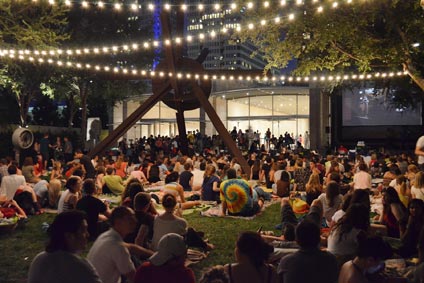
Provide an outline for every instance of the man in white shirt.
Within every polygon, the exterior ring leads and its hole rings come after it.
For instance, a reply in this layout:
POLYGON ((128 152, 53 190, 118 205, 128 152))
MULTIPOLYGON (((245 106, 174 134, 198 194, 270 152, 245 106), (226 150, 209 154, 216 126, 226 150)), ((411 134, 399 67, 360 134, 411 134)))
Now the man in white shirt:
POLYGON ((124 243, 123 238, 132 232, 136 228, 137 220, 133 211, 129 208, 121 206, 114 209, 109 219, 112 227, 106 232, 100 235, 94 243, 89 252, 87 258, 97 271, 103 283, 117 283, 121 282, 121 275, 124 275, 131 283, 135 274, 135 267, 131 259, 130 253, 145 257, 151 256, 154 253, 134 244, 124 243))
POLYGON ((372 183, 372 179, 371 175, 367 172, 367 165, 364 163, 360 163, 358 167, 359 168, 359 172, 355 173, 353 177, 353 188, 356 189, 371 189, 372 183))
POLYGON ((17 190, 22 186, 22 187, 26 185, 25 177, 21 175, 17 175, 17 167, 11 164, 8 168, 8 176, 4 176, 2 179, 0 190, 0 195, 5 195, 7 200, 12 200, 17 190))

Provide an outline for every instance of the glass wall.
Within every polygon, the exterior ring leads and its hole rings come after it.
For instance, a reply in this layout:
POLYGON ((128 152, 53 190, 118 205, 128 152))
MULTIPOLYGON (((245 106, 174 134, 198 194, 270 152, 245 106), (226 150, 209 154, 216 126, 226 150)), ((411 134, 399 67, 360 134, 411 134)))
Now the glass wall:
POLYGON ((261 132, 261 139, 269 127, 272 134, 277 137, 287 132, 296 137, 300 135, 304 135, 305 131, 309 131, 309 95, 303 94, 274 95, 251 96, 247 95, 243 97, 234 98, 227 100, 227 107, 228 111, 227 120, 227 126, 229 130, 235 128, 243 130, 250 129, 261 132))
MULTIPOLYGON (((287 132, 293 135, 293 137, 304 136, 305 131, 309 131, 309 94, 291 94, 276 94, 259 90, 265 93, 262 95, 252 94, 253 92, 238 95, 234 95, 230 98, 224 96, 226 95, 211 96, 210 101, 215 108, 224 125, 226 125, 228 130, 232 130, 235 127, 244 131, 251 129, 260 133, 262 140, 268 128, 270 128, 272 134, 277 137, 287 132)), ((176 121, 176 111, 168 107, 163 103, 159 102, 144 116, 142 120, 127 133, 127 137, 133 139, 151 135, 157 135, 174 136, 178 134, 178 129, 176 121)), ((186 132, 200 129, 200 109, 184 112, 186 120, 186 132)), ((211 135, 217 133, 206 114, 206 134, 211 135)), ((128 102, 138 106, 139 102, 128 102)), ((132 106, 127 108, 132 110, 136 108, 132 106)), ((119 106, 116 111, 120 111, 119 106)))

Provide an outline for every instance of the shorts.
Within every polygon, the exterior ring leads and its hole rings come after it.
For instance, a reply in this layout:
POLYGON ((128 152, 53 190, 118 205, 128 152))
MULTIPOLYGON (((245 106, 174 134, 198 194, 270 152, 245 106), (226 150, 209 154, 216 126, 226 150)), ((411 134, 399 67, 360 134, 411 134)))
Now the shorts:
POLYGON ((235 216, 250 217, 256 215, 260 210, 259 203, 254 201, 252 207, 243 209, 241 212, 235 213, 228 212, 228 215, 235 216))

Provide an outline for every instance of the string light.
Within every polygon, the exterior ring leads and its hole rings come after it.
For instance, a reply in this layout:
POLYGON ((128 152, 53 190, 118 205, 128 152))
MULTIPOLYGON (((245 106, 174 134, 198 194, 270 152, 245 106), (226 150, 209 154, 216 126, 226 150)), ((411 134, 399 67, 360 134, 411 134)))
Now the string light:
MULTIPOLYGON (((227 7, 232 10, 236 9, 238 5, 251 9, 256 5, 250 0, 244 3, 238 4, 232 2, 225 5, 220 4, 219 2, 207 4, 200 3, 194 4, 175 4, 163 3, 162 5, 156 6, 151 3, 146 4, 107 2, 92 0, 63 0, 59 1, 53 0, 32 0, 32 3, 38 4, 39 3, 46 2, 51 5, 56 5, 63 3, 69 7, 73 6, 78 7, 79 5, 82 9, 97 8, 101 9, 108 7, 116 11, 127 10, 131 12, 135 12, 141 9, 153 11, 157 8, 166 10, 179 9, 185 12, 190 11, 189 7, 197 7, 197 10, 202 11, 207 7, 213 10, 225 9, 227 7)), ((276 7, 285 7, 291 1, 283 0, 279 0, 276 4, 267 0, 263 0, 261 6, 265 9, 275 9, 276 7)), ((294 0, 292 1, 297 7, 311 3, 315 4, 318 3, 323 3, 325 0, 294 0)), ((362 0, 338 0, 350 4, 355 2, 360 3, 362 0)), ((340 4, 337 2, 333 2, 331 7, 335 8, 340 4)), ((20 0, 13 0, 17 2, 20 0)))
MULTIPOLYGON (((381 78, 400 77, 408 75, 408 73, 404 71, 399 71, 395 72, 391 72, 359 74, 343 74, 304 76, 257 76, 253 77, 249 76, 243 76, 239 75, 237 79, 241 81, 250 81, 254 80, 266 82, 272 80, 270 81, 307 82, 311 81, 320 82, 325 82, 349 80, 373 80, 381 78)), ((92 65, 79 62, 65 61, 33 56, 28 56, 21 54, 17 57, 15 53, 6 53, 0 50, 0 59, 7 59, 23 61, 36 62, 40 64, 46 64, 69 68, 93 70, 92 65)), ((106 65, 95 64, 94 70, 100 72, 112 73, 133 76, 137 76, 141 78, 151 78, 157 76, 158 73, 160 77, 173 77, 174 73, 165 73, 160 70, 158 72, 144 69, 133 69, 129 70, 125 68, 116 66, 113 67, 106 65)), ((179 79, 193 79, 191 78, 208 80, 212 79, 217 80, 234 80, 235 78, 231 73, 225 74, 221 71, 216 72, 212 71, 205 71, 202 73, 193 73, 189 72, 183 73, 180 72, 175 75, 179 79)))
MULTIPOLYGON (((218 33, 226 34, 232 31, 241 32, 244 30, 253 30, 273 23, 277 24, 282 23, 285 18, 287 23, 295 19, 295 14, 292 13, 285 16, 278 16, 268 19, 263 19, 256 23, 251 22, 244 26, 240 24, 224 26, 219 30, 210 30, 206 33, 200 33, 196 35, 188 35, 184 38, 164 39, 163 44, 157 41, 148 40, 141 43, 126 43, 120 46, 112 46, 94 47, 90 48, 86 47, 81 47, 74 49, 67 48, 65 53, 62 49, 38 50, 26 51, 26 54, 33 54, 37 55, 40 53, 44 56, 50 55, 51 56, 58 56, 62 55, 75 56, 110 54, 120 52, 131 52, 139 50, 139 45, 143 46, 145 50, 163 45, 169 46, 172 44, 181 44, 185 41, 190 43, 195 38, 202 41, 209 38, 214 39, 218 33)), ((316 11, 319 13, 323 12, 323 6, 319 6, 316 11)), ((2 52, 8 52, 8 49, 3 49, 2 52)), ((152 7, 154 7, 153 4, 148 4, 152 7)), ((104 2, 98 2, 99 5, 104 2)))

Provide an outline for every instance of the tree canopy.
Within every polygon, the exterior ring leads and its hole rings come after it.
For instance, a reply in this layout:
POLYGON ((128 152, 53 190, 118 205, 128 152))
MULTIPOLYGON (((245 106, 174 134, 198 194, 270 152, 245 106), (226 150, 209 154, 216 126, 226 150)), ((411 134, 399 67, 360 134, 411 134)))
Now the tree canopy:
POLYGON ((271 14, 269 9, 262 8, 249 10, 244 8, 241 10, 244 24, 252 22, 258 22, 262 19, 272 19, 283 14, 288 15, 287 11, 294 11, 295 19, 291 21, 284 16, 280 22, 269 21, 268 25, 262 26, 258 24, 256 28, 251 30, 243 29, 243 33, 236 33, 235 37, 253 42, 261 53, 268 63, 266 70, 285 67, 293 59, 297 59, 297 66, 293 73, 300 75, 307 75, 315 71, 341 71, 345 70, 365 72, 372 71, 391 71, 404 69, 415 83, 424 91, 423 67, 424 53, 424 13, 419 1, 385 0, 377 1, 354 1, 350 5, 346 1, 340 2, 336 9, 329 0, 318 4, 311 1, 303 1, 304 5, 297 5, 292 0, 286 8, 276 9, 271 14))
MULTIPOLYGON (((64 7, 53 6, 46 3, 39 3, 35 4, 28 1, 19 1, 3 0, 0 6, 0 44, 1 48, 39 49, 58 46, 63 41, 67 39, 68 35, 63 31, 67 23, 66 14, 68 10, 64 7)), ((41 68, 32 64, 19 62, 3 59, 0 63, 0 87, 7 89, 14 94, 18 103, 20 110, 20 124, 24 126, 27 122, 27 114, 30 102, 36 94, 41 93, 40 86, 43 82, 47 81, 49 77, 51 69, 43 67, 41 68)))

